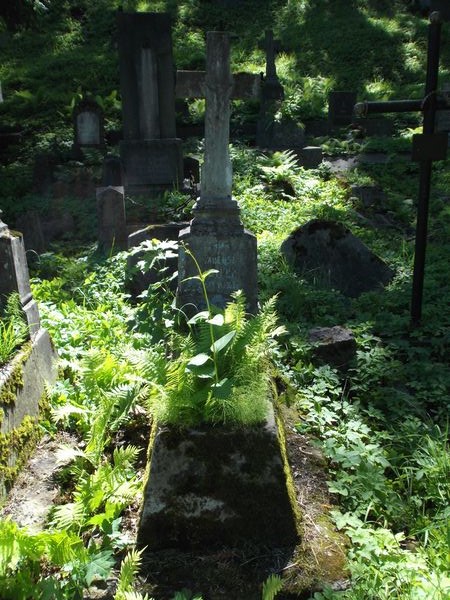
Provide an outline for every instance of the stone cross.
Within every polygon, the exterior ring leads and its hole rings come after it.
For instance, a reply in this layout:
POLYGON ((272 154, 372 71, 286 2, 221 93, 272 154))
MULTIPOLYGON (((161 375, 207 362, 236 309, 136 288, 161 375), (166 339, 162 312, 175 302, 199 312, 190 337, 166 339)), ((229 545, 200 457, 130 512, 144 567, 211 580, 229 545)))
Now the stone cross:
POLYGON ((275 100, 284 98, 284 90, 279 80, 276 70, 276 65, 275 60, 276 54, 280 51, 281 47, 280 41, 274 39, 272 30, 267 30, 265 33, 265 38, 258 46, 266 51, 266 71, 263 89, 263 97, 268 100, 270 99, 275 100))
POLYGON ((423 133, 414 135, 413 140, 413 160, 419 161, 420 169, 419 196, 418 200, 415 251, 411 311, 411 321, 413 325, 418 325, 421 318, 428 222, 429 202, 431 181, 432 161, 445 159, 447 151, 448 137, 447 133, 435 133, 435 122, 437 109, 446 107, 446 98, 439 97, 437 91, 440 49, 441 25, 441 16, 439 12, 433 12, 430 16, 430 21, 428 35, 427 70, 424 99, 414 100, 403 100, 380 102, 370 102, 360 103, 355 106, 355 113, 361 116, 371 113, 422 111, 424 116, 423 121, 423 133))
MULTIPOLYGON (((223 308, 228 302, 232 293, 240 289, 244 291, 249 311, 256 312, 257 298, 256 253, 256 238, 249 232, 245 231, 239 217, 240 210, 236 201, 232 197, 232 171, 229 153, 229 134, 230 100, 233 96, 234 81, 230 71, 229 35, 222 32, 208 32, 207 39, 206 75, 204 79, 204 90, 206 98, 205 131, 205 156, 201 179, 201 194, 193 210, 193 220, 188 228, 180 232, 179 239, 187 245, 203 271, 216 268, 220 273, 206 279, 210 303, 223 308)), ((181 247, 179 261, 179 280, 178 299, 181 306, 192 304, 199 308, 205 307, 198 281, 185 279, 197 274, 193 262, 181 247)))

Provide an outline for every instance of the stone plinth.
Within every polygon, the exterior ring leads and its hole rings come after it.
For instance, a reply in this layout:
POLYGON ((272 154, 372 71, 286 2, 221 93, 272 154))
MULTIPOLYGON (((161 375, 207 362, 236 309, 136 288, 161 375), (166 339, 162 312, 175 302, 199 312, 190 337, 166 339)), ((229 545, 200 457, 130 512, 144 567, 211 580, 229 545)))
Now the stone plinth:
POLYGON ((177 138, 171 139, 135 140, 125 140, 120 143, 120 152, 124 173, 124 181, 127 193, 135 195, 161 188, 172 188, 176 186, 181 187, 183 178, 183 164, 181 140, 177 138))
MULTIPOLYGON (((166 240, 177 241, 180 230, 184 229, 188 224, 186 221, 181 223, 154 224, 133 233, 128 236, 128 249, 136 247, 144 241, 149 240, 156 239, 160 241, 166 240)), ((145 273, 135 271, 136 264, 143 258, 143 253, 140 252, 127 257, 127 271, 128 275, 126 283, 127 290, 131 293, 133 297, 136 297, 150 286, 160 280, 159 270, 157 268, 151 269, 145 273)), ((167 260, 164 266, 166 270, 164 274, 166 276, 174 273, 178 267, 178 258, 172 258, 167 260)), ((174 289, 176 286, 176 281, 174 281, 174 289)))
POLYGON ((352 331, 346 328, 339 326, 333 327, 321 327, 310 330, 308 336, 309 342, 314 345, 314 357, 331 365, 345 370, 356 354, 357 345, 352 331))
POLYGON ((215 268, 219 273, 210 275, 205 281, 210 303, 223 309, 231 299, 231 293, 242 289, 246 298, 248 312, 255 314, 257 310, 257 244, 255 235, 244 229, 239 219, 239 212, 236 201, 227 199, 208 201, 202 198, 200 208, 194 208, 194 218, 190 226, 180 232, 179 269, 178 305, 192 312, 191 308, 201 310, 205 309, 205 302, 199 280, 184 281, 185 279, 199 274, 193 261, 184 251, 183 244, 187 246, 203 272, 215 268))
POLYGON ((96 196, 97 200, 98 230, 98 246, 100 250, 108 252, 112 249, 123 250, 127 248, 127 234, 124 195, 124 189, 122 186, 97 188, 96 196))
POLYGON ((197 429, 158 428, 152 437, 149 455, 148 475, 139 525, 137 543, 151 551, 172 548, 187 551, 207 550, 224 547, 244 547, 249 544, 261 544, 267 547, 285 547, 299 542, 297 509, 292 506, 288 491, 285 468, 274 418, 272 409, 269 421, 257 426, 231 428, 204 426, 197 429))

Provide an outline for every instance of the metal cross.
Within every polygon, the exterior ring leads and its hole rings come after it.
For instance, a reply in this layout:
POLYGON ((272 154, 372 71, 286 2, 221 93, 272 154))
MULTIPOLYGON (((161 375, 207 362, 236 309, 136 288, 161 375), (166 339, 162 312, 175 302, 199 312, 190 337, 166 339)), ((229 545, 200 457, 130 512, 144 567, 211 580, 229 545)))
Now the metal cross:
POLYGON ((445 159, 448 145, 448 133, 434 133, 436 110, 448 107, 444 97, 439 97, 437 92, 441 30, 441 17, 439 12, 433 12, 430 16, 428 35, 427 68, 424 99, 414 100, 401 100, 381 102, 367 102, 355 104, 355 113, 359 116, 364 116, 370 113, 378 113, 393 112, 397 113, 423 111, 423 134, 413 135, 413 160, 419 162, 420 168, 420 175, 417 216, 415 250, 411 310, 411 322, 415 326, 420 323, 422 312, 422 304, 427 236, 432 161, 445 159))

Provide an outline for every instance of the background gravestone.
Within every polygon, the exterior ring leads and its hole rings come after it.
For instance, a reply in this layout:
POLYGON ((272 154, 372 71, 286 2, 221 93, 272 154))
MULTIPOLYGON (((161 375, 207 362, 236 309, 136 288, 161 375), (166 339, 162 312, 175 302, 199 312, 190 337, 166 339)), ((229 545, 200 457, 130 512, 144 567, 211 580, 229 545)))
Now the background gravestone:
POLYGON ((125 211, 124 188, 121 186, 109 186, 107 187, 97 188, 96 194, 97 204, 98 226, 98 246, 99 250, 108 253, 112 250, 123 250, 127 248, 127 231, 125 211))
POLYGON ((1 210, 0 213, 0 303, 4 302, 5 298, 14 292, 18 292, 21 305, 26 317, 31 336, 38 331, 40 327, 40 320, 38 308, 36 303, 32 296, 30 284, 24 244, 22 235, 17 232, 11 232, 7 226, 1 219, 1 210))
POLYGON ((130 13, 118 12, 118 23, 119 58, 124 140, 120 144, 120 154, 124 169, 126 193, 134 194, 145 193, 151 190, 181 186, 183 175, 181 140, 176 138, 175 111, 174 70, 172 51, 170 16, 164 13, 130 13))
POLYGON ((394 273, 388 266, 346 228, 342 224, 331 221, 314 219, 294 231, 282 244, 281 251, 287 260, 299 275, 315 282, 335 288, 345 295, 351 297, 356 297, 365 292, 377 289, 387 284, 392 280, 394 273))
POLYGON ((328 98, 328 115, 329 125, 332 127, 336 125, 350 125, 354 119, 354 105, 356 104, 357 96, 356 92, 346 91, 330 91, 328 98))
POLYGON ((75 152, 81 148, 87 147, 103 149, 105 145, 104 134, 104 117, 103 112, 98 103, 91 99, 85 98, 75 106, 73 113, 74 135, 74 146, 75 152))

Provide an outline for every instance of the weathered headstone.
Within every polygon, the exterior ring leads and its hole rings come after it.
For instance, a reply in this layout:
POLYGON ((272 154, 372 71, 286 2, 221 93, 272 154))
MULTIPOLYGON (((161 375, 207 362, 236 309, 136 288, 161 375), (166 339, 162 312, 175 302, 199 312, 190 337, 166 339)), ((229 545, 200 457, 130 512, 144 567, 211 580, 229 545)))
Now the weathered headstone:
POLYGON ((144 193, 157 189, 181 186, 183 175, 181 140, 176 138, 175 114, 174 69, 172 51, 170 16, 164 13, 129 13, 119 12, 118 17, 120 80, 121 89, 124 139, 120 145, 120 155, 123 163, 126 193, 136 194, 144 193))
POLYGON ((314 219, 294 231, 282 244, 281 251, 296 272, 301 276, 313 281, 336 289, 345 295, 351 297, 356 297, 365 292, 377 289, 389 283, 392 279, 394 274, 391 268, 373 253, 342 224, 318 219, 314 219))
POLYGON ((355 356, 357 347, 355 338, 352 331, 342 326, 336 326, 332 327, 319 327, 310 330, 308 334, 308 340, 313 346, 313 354, 315 358, 325 362, 337 368, 345 370, 355 356))
MULTIPOLYGON (((211 304, 222 307, 229 301, 232 293, 243 289, 249 312, 257 312, 257 270, 256 239, 253 234, 245 230, 239 216, 240 210, 236 201, 232 196, 232 170, 229 152, 229 132, 230 102, 233 86, 233 79, 230 72, 228 34, 210 31, 207 35, 207 66, 205 83, 206 101, 205 130, 205 157, 201 179, 201 194, 193 210, 194 217, 189 227, 180 232, 180 242, 187 246, 198 262, 203 272, 215 268, 220 272, 207 278, 207 288, 211 304)), ((198 281, 185 279, 197 274, 194 263, 181 246, 179 260, 179 281, 178 298, 180 306, 192 305, 198 308, 204 307, 205 301, 198 281)))
POLYGON ((119 157, 111 156, 106 156, 103 162, 102 173, 102 187, 106 187, 111 186, 115 187, 118 186, 123 186, 123 169, 121 161, 119 157))
MULTIPOLYGON (((128 248, 129 250, 138 246, 145 241, 155 239, 161 241, 168 240, 177 242, 180 231, 189 224, 185 222, 173 222, 175 223, 157 224, 149 225, 148 227, 134 232, 128 236, 128 248)), ((135 271, 138 263, 143 257, 144 252, 138 252, 128 256, 127 261, 127 279, 126 286, 128 290, 134 298, 138 297, 141 293, 148 289, 150 285, 155 283, 160 280, 160 272, 156 269, 151 269, 144 273, 135 271)), ((172 275, 178 268, 178 262, 177 258, 171 258, 166 260, 164 266, 166 270, 164 275, 172 275)), ((176 280, 173 291, 176 292, 176 280)))
POLYGON ((21 305, 26 317, 31 336, 38 331, 40 326, 40 320, 38 307, 32 296, 24 244, 22 235, 17 232, 10 231, 8 227, 1 219, 1 210, 0 213, 0 302, 3 302, 7 296, 14 292, 19 294, 21 305))
POLYGON ((104 137, 104 119, 103 112, 99 104, 92 99, 84 98, 75 107, 73 112, 74 134, 74 148, 77 150, 84 147, 103 149, 105 144, 104 137))
POLYGON ((30 210, 17 218, 16 223, 17 229, 22 232, 25 248, 27 250, 33 250, 35 253, 40 254, 46 250, 46 244, 43 233, 41 219, 39 213, 34 210, 30 210))
POLYGON ((356 102, 357 96, 356 92, 346 91, 330 91, 328 98, 328 115, 329 125, 332 127, 338 125, 338 126, 351 124, 354 119, 354 107, 356 102))
POLYGON ((98 228, 98 246, 101 251, 106 252, 113 250, 123 250, 127 248, 127 232, 125 211, 124 190, 123 186, 109 186, 107 187, 97 188, 96 194, 97 202, 98 228))

